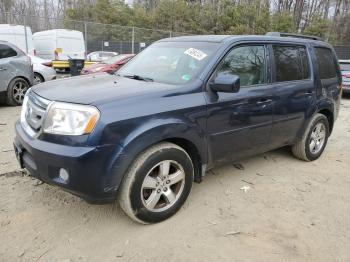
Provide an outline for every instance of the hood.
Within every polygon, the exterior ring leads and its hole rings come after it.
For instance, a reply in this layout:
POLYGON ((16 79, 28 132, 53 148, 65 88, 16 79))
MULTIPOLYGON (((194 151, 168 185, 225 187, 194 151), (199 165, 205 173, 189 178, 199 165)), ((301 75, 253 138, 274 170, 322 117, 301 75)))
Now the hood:
POLYGON ((144 94, 149 94, 153 92, 159 92, 163 90, 176 88, 176 86, 165 84, 152 82, 148 82, 125 78, 114 75, 104 73, 102 74, 80 76, 67 78, 43 83, 32 87, 33 91, 40 96, 49 100, 83 104, 94 104, 96 105, 117 100, 136 96, 144 94))

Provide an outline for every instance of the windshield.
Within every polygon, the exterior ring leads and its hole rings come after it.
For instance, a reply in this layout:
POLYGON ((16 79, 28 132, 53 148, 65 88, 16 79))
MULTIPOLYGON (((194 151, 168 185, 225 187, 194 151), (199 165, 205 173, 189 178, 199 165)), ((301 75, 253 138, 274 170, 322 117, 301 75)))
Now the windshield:
POLYGON ((148 79, 157 82, 177 85, 187 83, 196 77, 207 63, 212 55, 218 48, 218 43, 200 42, 159 42, 148 47, 129 62, 118 72, 119 75, 127 77, 133 77, 135 79, 148 79))
POLYGON ((128 57, 126 56, 128 55, 118 55, 114 56, 110 58, 109 58, 102 63, 108 64, 111 65, 109 64, 113 64, 123 60, 128 57))

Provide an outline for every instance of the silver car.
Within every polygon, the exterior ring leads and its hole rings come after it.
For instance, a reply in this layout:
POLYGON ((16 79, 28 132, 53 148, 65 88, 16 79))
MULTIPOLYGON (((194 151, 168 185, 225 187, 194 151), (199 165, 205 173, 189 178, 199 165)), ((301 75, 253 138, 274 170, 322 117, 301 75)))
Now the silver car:
POLYGON ((34 84, 38 84, 44 82, 56 79, 56 72, 52 67, 52 62, 49 60, 45 60, 39 57, 35 56, 30 56, 31 60, 33 64, 34 78, 34 84))
POLYGON ((96 52, 92 52, 87 55, 87 61, 97 62, 101 62, 106 60, 114 56, 118 55, 118 53, 117 52, 101 51, 94 51, 96 52))
POLYGON ((340 67, 342 74, 342 79, 343 93, 350 93, 350 60, 339 60, 340 67))
POLYGON ((0 94, 2 99, 9 105, 15 106, 16 105, 21 105, 23 101, 26 92, 33 83, 34 76, 32 63, 31 60, 25 53, 15 46, 5 41, 0 41, 0 94))

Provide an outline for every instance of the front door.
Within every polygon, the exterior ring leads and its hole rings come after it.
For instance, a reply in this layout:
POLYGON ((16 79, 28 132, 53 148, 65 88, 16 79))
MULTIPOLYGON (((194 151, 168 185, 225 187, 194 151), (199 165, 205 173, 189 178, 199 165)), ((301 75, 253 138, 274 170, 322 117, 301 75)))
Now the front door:
POLYGON ((274 100, 273 88, 269 83, 269 69, 267 65, 267 47, 263 44, 249 44, 237 46, 231 49, 217 67, 209 81, 209 84, 217 75, 224 74, 228 74, 239 75, 241 86, 239 93, 231 93, 213 92, 207 88, 206 96, 208 103, 208 114, 207 123, 208 143, 210 155, 212 160, 218 160, 227 158, 231 159, 235 159, 256 153, 265 151, 268 146, 272 122, 274 100))

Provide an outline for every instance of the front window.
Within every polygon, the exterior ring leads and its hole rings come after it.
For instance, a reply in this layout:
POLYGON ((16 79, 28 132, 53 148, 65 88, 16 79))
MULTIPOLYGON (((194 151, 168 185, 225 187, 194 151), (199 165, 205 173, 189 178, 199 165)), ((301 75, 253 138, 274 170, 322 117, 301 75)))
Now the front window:
POLYGON ((223 59, 218 67, 217 71, 217 75, 223 74, 227 74, 238 75, 240 78, 240 82, 241 86, 248 86, 261 84, 266 83, 266 73, 265 50, 265 46, 256 46, 252 45, 250 46, 243 46, 235 48, 229 52, 227 56, 223 59))
POLYGON ((196 78, 207 63, 213 54, 217 49, 219 45, 218 43, 203 42, 159 42, 148 47, 129 62, 118 72, 119 75, 136 79, 146 79, 150 81, 177 85, 184 84, 196 78))

